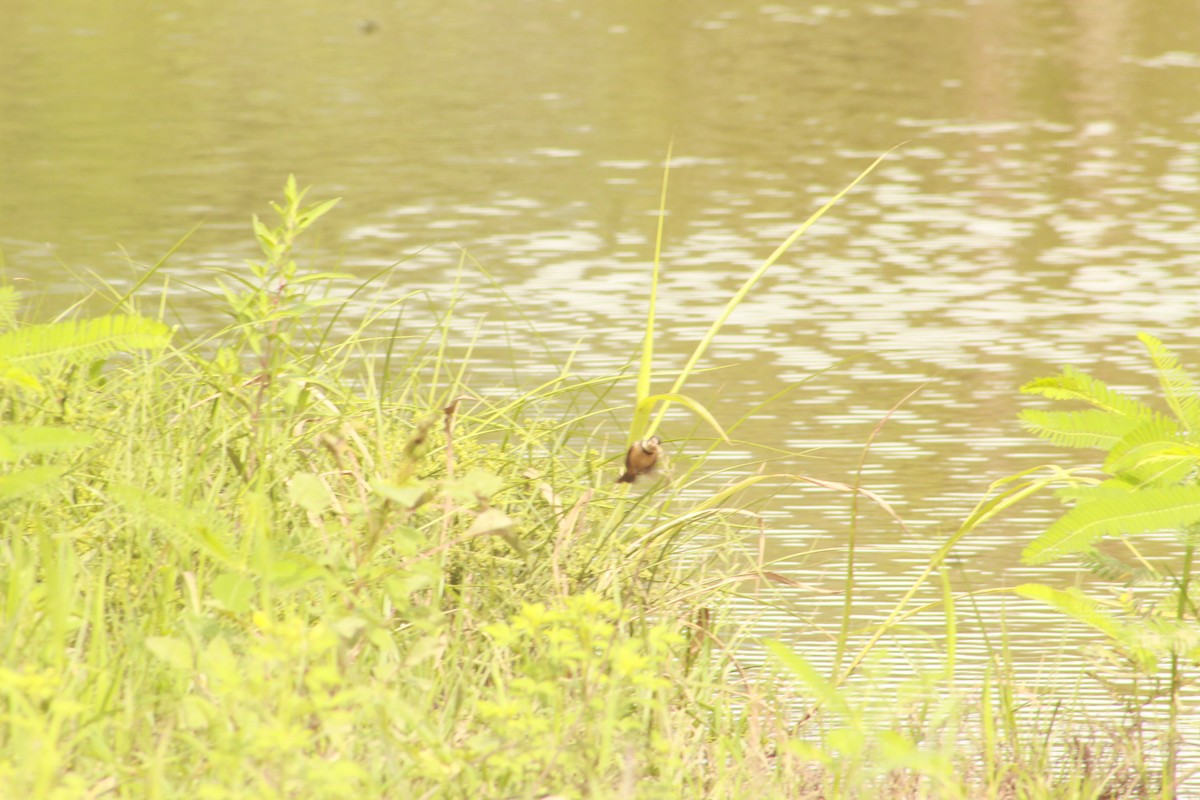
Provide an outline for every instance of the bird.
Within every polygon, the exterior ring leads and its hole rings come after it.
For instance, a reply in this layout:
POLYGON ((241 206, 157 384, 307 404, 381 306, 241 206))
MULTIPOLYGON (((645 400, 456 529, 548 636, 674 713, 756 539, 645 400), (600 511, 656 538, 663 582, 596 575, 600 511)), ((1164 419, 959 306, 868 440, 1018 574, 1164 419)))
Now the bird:
POLYGON ((628 449, 625 460, 625 472, 617 479, 617 483, 634 483, 639 476, 647 474, 654 470, 662 453, 661 440, 658 436, 652 436, 646 439, 636 442, 628 449))

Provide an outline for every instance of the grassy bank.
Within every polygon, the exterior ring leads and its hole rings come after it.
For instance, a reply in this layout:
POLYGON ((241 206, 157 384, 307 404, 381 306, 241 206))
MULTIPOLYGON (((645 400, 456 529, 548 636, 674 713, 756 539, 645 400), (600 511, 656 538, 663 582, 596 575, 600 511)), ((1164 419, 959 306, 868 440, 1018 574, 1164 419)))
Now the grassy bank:
MULTIPOLYGON (((755 478, 702 497, 684 492, 690 475, 614 485, 620 455, 593 440, 594 416, 625 400, 631 388, 618 376, 582 379, 565 372, 533 390, 498 401, 463 383, 464 363, 448 356, 449 324, 414 335, 398 327, 403 300, 367 303, 375 285, 298 267, 296 241, 332 204, 311 205, 290 182, 275 219, 254 223, 262 259, 221 279, 232 324, 185 341, 164 325, 158 297, 145 309, 136 294, 97 288, 113 313, 86 321, 21 323, 22 300, 11 287, 0 288, 0 710, 0 796, 35 798, 475 798, 1140 797, 1160 791, 1158 734, 1119 720, 1089 725, 1024 704, 1001 651, 983 686, 958 687, 954 680, 955 597, 945 591, 945 669, 884 685, 871 682, 880 638, 912 612, 907 594, 884 625, 863 632, 845 624, 835 643, 840 670, 824 675, 782 644, 758 642, 747 620, 731 617, 729 599, 749 589, 795 591, 742 545, 755 517, 738 499, 755 478), (338 335, 348 302, 371 309, 356 329, 338 335), (770 668, 751 668, 744 658, 766 648, 770 668), (351 300, 329 301, 334 285, 350 286, 351 300)), ((733 434, 686 393, 686 377, 757 276, 734 298, 669 392, 653 394, 653 299, 627 443, 655 433, 664 405, 683 405, 720 438, 733 434)), ((992 492, 914 582, 934 581, 956 540, 1033 491, 1072 479, 1062 473, 1014 478, 992 492)), ((1045 589, 1041 598, 1096 626, 1102 609, 1076 607, 1045 589)), ((1191 651, 1171 646, 1171 683, 1177 696, 1191 651)), ((879 498, 827 481, 826 487, 868 503, 879 498)), ((1185 577, 1176 620, 1193 618, 1185 577)), ((755 273, 760 277, 809 222, 755 273)))

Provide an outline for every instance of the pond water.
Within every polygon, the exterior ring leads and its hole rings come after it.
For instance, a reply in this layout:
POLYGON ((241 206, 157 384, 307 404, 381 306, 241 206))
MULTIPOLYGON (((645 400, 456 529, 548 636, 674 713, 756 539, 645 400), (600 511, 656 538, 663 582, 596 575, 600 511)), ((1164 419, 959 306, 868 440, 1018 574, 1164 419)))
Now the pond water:
MULTIPOLYGON (((760 412, 738 431, 742 439, 815 454, 771 467, 846 481, 875 426, 912 390, 924 387, 889 418, 867 457, 863 481, 904 514, 907 536, 878 512, 863 510, 860 618, 877 618, 994 479, 1044 462, 1085 463, 1086 455, 1056 451, 1020 432, 1018 386, 1070 362, 1136 392, 1151 385, 1136 331, 1153 331, 1200 370, 1200 12, 1193 0, 849 0, 736 3, 725 0, 449 4, 436 0, 213 4, 209 2, 7 2, 0 32, 0 244, 9 278, 35 291, 74 300, 87 273, 124 285, 198 225, 165 270, 188 297, 187 322, 205 323, 219 311, 205 267, 236 267, 255 253, 248 224, 292 172, 320 198, 344 196, 307 251, 313 264, 366 276, 396 262, 394 294, 423 288, 444 305, 464 247, 520 306, 501 301, 480 273, 468 269, 456 317, 462 345, 483 325, 470 383, 478 392, 539 382, 577 341, 576 372, 608 375, 634 358, 641 333, 664 154, 674 138, 660 308, 662 368, 678 366, 729 295, 795 226, 885 150, 898 149, 791 251, 731 319, 692 391, 727 423, 792 381, 841 363, 760 412), (529 334, 520 314, 534 320, 544 343, 529 334)), ((797 579, 837 586, 849 511, 846 497, 813 488, 783 488, 766 503, 766 554, 797 579)), ((1023 569, 1018 552, 1052 517, 1052 505, 1035 503, 985 527, 960 548, 959 589, 988 589, 1035 579, 1070 586, 1070 568, 1023 569)), ((962 659, 987 659, 979 629, 1005 619, 1014 653, 1036 671, 1088 635, 1025 602, 986 594, 963 631, 962 659)), ((797 618, 832 621, 841 596, 798 592, 761 618, 764 631, 785 637, 797 618)), ((620 440, 633 381, 600 434, 620 440)), ((741 446, 719 451, 718 467, 771 454, 741 446)), ((679 440, 697 430, 680 414, 664 433, 679 440)))

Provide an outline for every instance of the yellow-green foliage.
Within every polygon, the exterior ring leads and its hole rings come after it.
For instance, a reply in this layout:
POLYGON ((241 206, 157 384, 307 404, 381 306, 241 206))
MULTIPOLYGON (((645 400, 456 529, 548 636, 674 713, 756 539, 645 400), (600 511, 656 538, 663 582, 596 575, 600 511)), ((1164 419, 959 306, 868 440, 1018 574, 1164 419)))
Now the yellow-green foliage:
POLYGON ((1034 565, 1078 554, 1103 577, 1116 577, 1129 585, 1157 583, 1166 590, 1134 602, 1130 591, 1108 605, 1122 613, 1115 615, 1101 601, 1074 590, 1063 591, 1035 583, 1015 588, 1020 595, 1047 603, 1068 616, 1107 635, 1115 660, 1124 662, 1135 681, 1133 690, 1114 693, 1141 706, 1160 698, 1166 701, 1167 717, 1162 775, 1162 797, 1174 796, 1177 786, 1181 693, 1186 673, 1200 664, 1200 629, 1197 625, 1194 556, 1200 532, 1200 391, 1175 354, 1153 335, 1139 334, 1155 369, 1169 416, 1112 389, 1099 380, 1068 367, 1058 376, 1035 380, 1022 390, 1057 400, 1084 402, 1094 408, 1087 411, 1027 411, 1021 416, 1030 430, 1061 445, 1102 448, 1109 451, 1101 466, 1108 479, 1067 486, 1059 495, 1074 505, 1024 549, 1022 559, 1034 565), (1171 530, 1184 548, 1180 563, 1150 564, 1133 540, 1144 534, 1171 530), (1106 537, 1121 538, 1128 561, 1096 552, 1097 545, 1106 537), (1169 665, 1162 685, 1140 690, 1137 681, 1145 677, 1156 680, 1162 663, 1169 665))
MULTIPOLYGON (((561 445, 563 425, 526 421, 564 387, 498 406, 476 397, 451 372, 359 331, 315 354, 297 343, 321 340, 322 287, 339 276, 305 274, 296 267, 296 236, 330 206, 300 207, 303 195, 290 181, 276 228, 255 220, 264 258, 229 296, 234 325, 211 337, 169 351, 165 325, 131 314, 43 326, 10 324, 0 343, 7 383, 0 398, 0 632, 0 797, 479 797, 602 796, 632 781, 639 796, 665 796, 688 784, 699 795, 709 733, 674 734, 695 727, 691 703, 724 692, 717 682, 686 690, 689 653, 710 652, 685 635, 704 570, 689 583, 675 565, 625 561, 628 543, 651 527, 655 507, 611 492, 611 475, 561 445), (381 360, 405 372, 381 375, 381 360)), ((720 517, 693 527, 697 536, 720 531, 720 517)), ((0 311, 12 318, 14 293, 0 293, 0 311)))
MULTIPOLYGON (((0 292, 0 798, 496 798, 793 798, 847 796, 1097 797, 1113 785, 1106 775, 1051 774, 1044 760, 996 743, 990 700, 978 704, 987 723, 975 728, 941 674, 914 678, 918 690, 871 695, 849 681, 869 672, 875 644, 902 616, 890 616, 842 671, 827 677, 776 645, 781 671, 747 665, 747 650, 761 651, 727 615, 728 597, 747 586, 769 601, 771 582, 788 582, 736 548, 737 527, 754 513, 729 504, 764 475, 719 491, 665 484, 617 490, 596 431, 596 402, 620 377, 572 382, 567 374, 502 402, 474 393, 449 354, 450 325, 444 317, 422 342, 394 335, 389 301, 336 342, 330 334, 345 308, 329 305, 327 287, 342 276, 301 270, 297 237, 333 204, 303 205, 304 193, 289 179, 274 224, 254 220, 263 259, 223 276, 232 325, 190 342, 172 342, 166 325, 139 315, 127 295, 115 304, 130 313, 38 326, 17 324, 15 292, 0 292), (987 757, 954 748, 975 731, 987 757)), ((652 410, 680 402, 722 431, 705 408, 678 392, 651 395, 648 357, 633 393, 636 435, 654 424, 652 410)), ((976 510, 957 538, 1037 488, 1023 483, 976 510)), ((752 274, 739 300, 828 204, 752 274)), ((737 301, 720 314, 687 369, 711 341, 737 301)), ((934 560, 900 606, 942 562, 934 560)), ((1005 742, 1021 739, 1010 721, 1005 742)))

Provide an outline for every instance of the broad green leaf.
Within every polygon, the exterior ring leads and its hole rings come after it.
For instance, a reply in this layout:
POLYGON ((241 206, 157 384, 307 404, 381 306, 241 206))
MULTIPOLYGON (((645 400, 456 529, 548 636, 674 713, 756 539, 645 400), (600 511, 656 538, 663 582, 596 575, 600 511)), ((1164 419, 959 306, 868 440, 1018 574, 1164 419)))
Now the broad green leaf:
POLYGON ((510 531, 514 521, 502 511, 493 508, 482 511, 475 519, 466 532, 467 536, 478 535, 500 534, 510 531))
POLYGON ((327 572, 322 566, 306 556, 296 553, 284 553, 274 557, 261 568, 261 575, 277 587, 288 589, 294 589, 324 577, 327 572))
POLYGON ((509 546, 523 557, 529 557, 529 549, 514 530, 514 521, 506 514, 497 508, 488 508, 479 513, 466 532, 466 536, 484 536, 493 535, 501 537, 509 546))
POLYGON ((178 706, 177 717, 181 728, 185 730, 202 730, 207 728, 211 717, 215 716, 216 712, 214 706, 206 699, 198 695, 188 694, 181 699, 178 706))
POLYGON ((210 583, 209 590, 212 597, 224 610, 237 614, 244 614, 249 612, 255 589, 254 581, 249 576, 233 573, 225 573, 216 576, 210 583))
POLYGON ((288 495, 292 503, 311 513, 319 514, 330 508, 334 499, 328 488, 318 475, 308 472, 297 472, 288 482, 288 495))
POLYGON ((407 606, 411 600, 410 594, 435 586, 442 578, 442 572, 438 564, 432 560, 417 561, 408 569, 400 570, 393 576, 385 580, 385 587, 394 603, 401 607, 407 606))
POLYGON ((396 503, 407 509, 415 509, 427 501, 432 492, 430 485, 411 478, 401 484, 397 484, 381 479, 372 480, 370 484, 373 493, 379 496, 396 503))
POLYGON ((404 663, 406 667, 414 667, 435 658, 443 653, 447 647, 445 638, 440 635, 424 635, 407 645, 407 651, 404 655, 404 663))
POLYGON ((240 669, 241 663, 233 651, 225 637, 218 635, 210 640, 200 653, 197 660, 200 669, 222 681, 236 684, 245 677, 240 669))
POLYGON ((398 525, 392 531, 392 538, 393 546, 398 554, 402 556, 411 556, 430 546, 428 539, 419 529, 404 525, 398 525))
POLYGON ((183 638, 159 636, 160 637, 148 637, 145 641, 147 649, 155 656, 173 667, 183 670, 191 670, 194 666, 193 654, 191 645, 183 638))
POLYGON ((489 470, 478 468, 472 468, 465 475, 446 485, 446 489, 454 498, 464 501, 472 501, 478 498, 486 500, 492 497, 503 488, 505 484, 504 480, 489 470))

